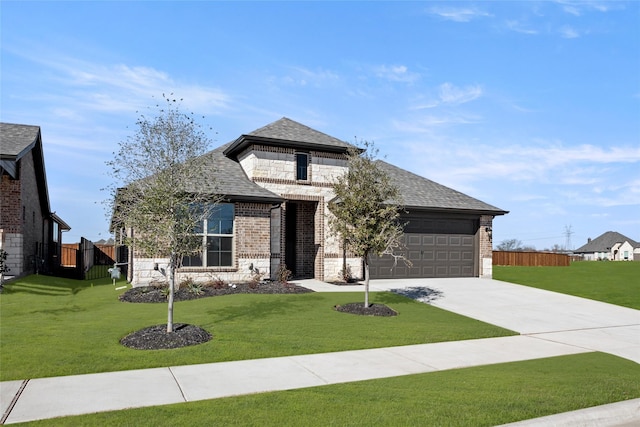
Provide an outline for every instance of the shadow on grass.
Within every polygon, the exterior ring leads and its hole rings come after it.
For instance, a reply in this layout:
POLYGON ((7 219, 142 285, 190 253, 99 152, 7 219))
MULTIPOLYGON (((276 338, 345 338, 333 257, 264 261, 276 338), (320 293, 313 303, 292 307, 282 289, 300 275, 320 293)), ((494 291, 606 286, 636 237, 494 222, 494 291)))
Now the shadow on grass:
MULTIPOLYGON (((259 301, 257 298, 253 301, 248 299, 242 302, 242 305, 236 305, 223 308, 210 309, 207 313, 214 317, 219 321, 232 321, 244 318, 257 319, 264 319, 276 315, 281 315, 287 313, 309 311, 310 299, 313 299, 313 294, 303 294, 301 295, 284 295, 278 298, 271 298, 267 301, 259 301)), ((228 295, 223 298, 232 298, 237 295, 228 295)))
POLYGON ((51 276, 37 275, 30 275, 4 285, 2 294, 9 296, 13 294, 27 294, 39 296, 61 296, 76 295, 81 292, 96 286, 112 285, 112 281, 108 279, 88 280, 76 280, 51 276))
POLYGON ((428 304, 438 299, 443 297, 444 295, 441 291, 427 287, 410 287, 408 288, 396 289, 392 289, 391 292, 395 294, 404 296, 413 300, 428 304))

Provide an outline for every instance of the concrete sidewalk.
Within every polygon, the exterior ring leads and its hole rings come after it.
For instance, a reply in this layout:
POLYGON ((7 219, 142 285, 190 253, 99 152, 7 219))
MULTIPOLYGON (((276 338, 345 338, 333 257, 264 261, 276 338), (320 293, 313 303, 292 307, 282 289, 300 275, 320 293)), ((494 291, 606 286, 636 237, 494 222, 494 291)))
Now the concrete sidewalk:
MULTIPOLYGON (((0 410, 7 424, 62 416, 191 401, 262 392, 293 389, 483 365, 581 353, 597 350, 607 352, 640 362, 640 311, 487 279, 422 279, 418 280, 372 281, 371 291, 421 288, 433 297, 432 305, 520 332, 521 336, 494 338, 354 351, 173 367, 5 382, 0 383, 0 410)), ((558 414, 554 420, 532 425, 587 425, 610 426, 640 422, 639 402, 635 400, 620 403, 615 406, 589 409, 579 415, 558 414), (597 421, 572 424, 567 422, 580 417, 597 421)), ((351 291, 362 292, 362 286, 337 286, 311 280, 298 283, 313 290, 336 292, 351 291)))

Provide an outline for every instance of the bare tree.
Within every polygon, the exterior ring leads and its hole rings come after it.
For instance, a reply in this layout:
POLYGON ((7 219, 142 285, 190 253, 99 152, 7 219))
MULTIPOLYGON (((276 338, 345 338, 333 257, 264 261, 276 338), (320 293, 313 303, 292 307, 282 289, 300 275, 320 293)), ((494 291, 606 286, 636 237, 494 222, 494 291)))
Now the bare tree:
POLYGON ((136 123, 137 131, 119 144, 119 150, 108 163, 116 183, 111 187, 112 195, 111 204, 112 224, 132 230, 125 242, 137 252, 149 257, 168 257, 169 261, 166 271, 169 286, 168 303, 167 332, 173 332, 173 307, 175 287, 175 272, 184 256, 194 254, 202 250, 202 239, 193 235, 194 231, 200 226, 221 198, 210 190, 216 186, 212 184, 210 174, 203 173, 204 165, 200 158, 208 149, 210 142, 200 125, 196 123, 193 115, 180 112, 180 101, 163 95, 163 101, 157 107, 157 115, 149 118, 142 113, 136 123))
POLYGON ((400 239, 403 233, 403 226, 399 221, 401 206, 399 190, 392 184, 389 176, 374 162, 377 151, 372 143, 363 141, 364 149, 353 148, 348 151, 348 169, 346 173, 338 177, 333 185, 336 196, 328 207, 333 215, 329 217, 330 226, 333 232, 342 238, 346 247, 363 260, 365 272, 365 307, 369 307, 369 264, 371 256, 388 254, 394 257, 396 262, 401 259, 406 261, 403 255, 397 253, 402 247, 400 239))
POLYGON ((506 239, 501 242, 496 246, 496 250, 501 251, 522 251, 522 243, 520 240, 516 239, 506 239))

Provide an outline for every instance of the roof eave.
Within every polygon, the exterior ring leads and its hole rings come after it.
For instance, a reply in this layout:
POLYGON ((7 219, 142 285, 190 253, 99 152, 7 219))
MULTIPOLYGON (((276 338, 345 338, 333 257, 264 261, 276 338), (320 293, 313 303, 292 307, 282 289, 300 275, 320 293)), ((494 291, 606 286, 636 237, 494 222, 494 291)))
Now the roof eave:
POLYGON ((252 144, 260 144, 260 143, 268 145, 289 148, 295 148, 307 150, 319 151, 337 153, 343 154, 348 152, 348 147, 343 147, 309 142, 288 140, 250 135, 245 134, 236 139, 228 148, 223 151, 223 154, 228 157, 233 157, 252 144))
POLYGON ((459 213, 479 215, 489 215, 496 216, 505 215, 509 213, 509 211, 502 210, 498 209, 494 210, 490 209, 469 209, 465 208, 443 207, 432 207, 418 206, 404 205, 403 208, 410 210, 416 210, 434 212, 459 213))

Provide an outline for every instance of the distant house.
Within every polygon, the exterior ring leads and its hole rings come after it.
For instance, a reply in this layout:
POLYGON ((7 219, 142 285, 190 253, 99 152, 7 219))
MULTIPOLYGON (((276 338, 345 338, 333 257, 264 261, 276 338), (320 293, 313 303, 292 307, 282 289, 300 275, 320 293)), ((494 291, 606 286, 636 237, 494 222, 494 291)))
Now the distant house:
POLYGON ((40 126, 0 123, 0 247, 7 252, 8 276, 20 276, 35 272, 54 272, 60 265, 62 239, 62 231, 70 230, 69 226, 50 209, 40 126))
POLYGON ((640 243, 637 242, 617 232, 609 231, 592 240, 589 238, 587 243, 573 252, 577 255, 581 255, 586 260, 602 260, 625 261, 636 260, 640 261, 640 243))
MULTIPOLYGON (((254 268, 273 278, 281 265, 286 265, 296 278, 337 279, 345 261, 355 277, 362 277, 362 264, 360 259, 344 251, 341 239, 332 233, 328 220, 330 213, 327 205, 335 196, 332 185, 336 178, 347 171, 347 154, 350 144, 286 118, 282 118, 216 149, 202 156, 213 185, 201 190, 224 195, 224 201, 202 227, 202 250, 198 255, 186 257, 177 272, 178 280, 189 277, 199 282, 219 278, 227 281, 250 280, 254 268)), ((406 212, 401 219, 405 226, 406 257, 413 263, 410 267, 401 262, 396 267, 390 256, 371 259, 371 278, 448 277, 490 277, 492 272, 492 221, 495 216, 504 215, 506 211, 382 161, 377 164, 386 172, 401 192, 406 212)), ((128 279, 137 287, 162 278, 159 266, 166 265, 167 259, 143 258, 134 247, 130 251, 128 279)))

